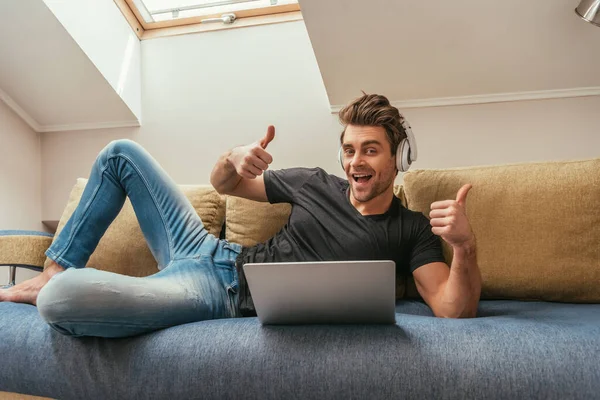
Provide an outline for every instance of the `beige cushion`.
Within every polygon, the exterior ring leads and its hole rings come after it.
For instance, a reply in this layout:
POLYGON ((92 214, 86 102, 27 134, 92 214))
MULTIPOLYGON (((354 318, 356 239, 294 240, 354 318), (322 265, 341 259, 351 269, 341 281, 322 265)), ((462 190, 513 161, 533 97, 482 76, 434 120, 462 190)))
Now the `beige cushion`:
MULTIPOLYGON (((482 299, 513 299, 567 302, 600 302, 600 159, 574 161, 534 163, 438 170, 416 170, 407 172, 404 177, 404 189, 408 208, 428 214, 432 202, 445 199, 455 199, 458 189, 467 182, 473 185, 467 199, 467 213, 478 242, 478 262, 483 278, 482 299)), ((418 296, 411 277, 407 286, 407 297, 418 296)), ((445 245, 446 262, 451 263, 452 255, 449 247, 445 245)))
MULTIPOLYGON (((231 242, 240 244, 247 247, 264 242, 275 235, 288 221, 291 210, 291 205, 287 203, 273 204, 261 202, 257 202, 233 196, 228 196, 226 208, 226 238, 231 242)), ((397 298, 404 297, 405 277, 401 276, 396 279, 396 290, 397 298)), ((394 194, 403 200, 402 186, 396 186, 394 194)))
POLYGON ((233 196, 227 196, 226 205, 226 228, 225 235, 227 240, 233 243, 237 243, 247 247, 264 242, 275 235, 287 222, 291 211, 291 205, 287 203, 272 204, 264 202, 258 202, 233 196))
MULTIPOLYGON (((127 199, 120 213, 110 226, 87 263, 86 266, 132 276, 145 276, 150 275, 158 271, 157 264, 146 243, 129 199, 127 199)), ((208 232, 218 237, 224 221, 225 205, 225 198, 218 194, 210 185, 180 185, 179 187, 191 203, 202 220, 208 232)), ((60 233, 79 202, 87 180, 80 178, 72 190, 66 207, 60 220, 55 237, 60 233)))

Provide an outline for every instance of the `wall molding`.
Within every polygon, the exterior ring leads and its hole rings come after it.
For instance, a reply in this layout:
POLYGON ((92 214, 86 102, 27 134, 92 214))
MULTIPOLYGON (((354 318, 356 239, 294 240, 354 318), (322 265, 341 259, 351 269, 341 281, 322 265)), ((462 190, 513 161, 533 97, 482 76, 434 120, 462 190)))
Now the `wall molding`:
MULTIPOLYGON (((578 88, 536 91, 492 94, 438 98, 420 99, 400 101, 392 101, 391 104, 399 109, 437 107, 461 105, 468 105, 492 103, 550 99, 579 97, 596 96, 600 96, 600 87, 585 87, 578 88)), ((338 113, 344 105, 331 105, 331 113, 338 113)))
POLYGON ((41 126, 41 129, 37 132, 52 132, 73 131, 82 130, 105 129, 115 128, 134 127, 140 127, 141 125, 138 120, 132 120, 130 121, 112 121, 108 122, 86 123, 69 124, 61 125, 49 125, 41 126))
POLYGON ((0 87, 0 99, 36 132, 40 133, 47 132, 70 131, 83 130, 104 129, 128 127, 138 127, 142 125, 139 120, 121 121, 98 122, 88 123, 81 123, 58 125, 41 125, 32 117, 15 101, 5 92, 0 87))
POLYGON ((24 121, 37 133, 41 127, 39 123, 33 118, 22 108, 5 92, 0 88, 0 99, 20 117, 24 121))

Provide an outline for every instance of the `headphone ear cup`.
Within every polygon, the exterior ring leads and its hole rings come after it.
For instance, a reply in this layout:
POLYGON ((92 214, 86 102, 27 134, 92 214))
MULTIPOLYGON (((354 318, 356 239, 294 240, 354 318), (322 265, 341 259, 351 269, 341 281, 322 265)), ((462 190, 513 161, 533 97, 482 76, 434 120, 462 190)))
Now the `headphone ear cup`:
POLYGON ((410 145, 408 139, 403 139, 399 145, 397 149, 396 158, 396 166, 399 172, 406 172, 410 167, 411 163, 409 155, 410 155, 410 145))
POLYGON ((342 149, 340 146, 338 153, 338 159, 340 164, 342 168, 343 169, 345 170, 343 162, 343 156, 342 149))

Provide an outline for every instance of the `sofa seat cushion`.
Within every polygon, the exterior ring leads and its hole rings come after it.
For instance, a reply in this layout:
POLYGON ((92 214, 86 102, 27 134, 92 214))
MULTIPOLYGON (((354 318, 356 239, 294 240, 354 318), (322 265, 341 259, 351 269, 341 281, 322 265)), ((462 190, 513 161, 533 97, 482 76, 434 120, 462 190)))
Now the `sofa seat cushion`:
POLYGON ((70 338, 55 332, 41 320, 34 306, 0 302, 0 360, 0 391, 12 391, 63 399, 177 399, 182 398, 223 399, 332 399, 388 399, 392 398, 445 399, 483 398, 488 399, 594 399, 600 391, 600 304, 577 304, 491 300, 481 302, 478 319, 445 319, 432 317, 427 305, 415 300, 402 300, 397 305, 397 324, 385 326, 261 326, 256 318, 225 319, 186 324, 137 337, 120 339, 70 338))
MULTIPOLYGON (((466 210, 477 240, 477 257, 483 280, 482 299, 509 299, 593 303, 600 303, 600 201, 600 158, 588 160, 557 162, 545 162, 435 170, 416 170, 405 173, 403 186, 408 208, 429 215, 431 203, 440 200, 455 199, 458 189, 465 183, 474 185, 468 194, 466 210)), ((409 279, 406 293, 411 297, 418 296, 413 281, 409 279)), ((449 264, 452 259, 452 252, 444 242, 444 253, 449 264)))
MULTIPOLYGON (((132 276, 146 276, 158 272, 157 264, 145 240, 130 201, 126 199, 125 203, 119 214, 109 227, 88 262, 85 266, 132 276)), ((178 185, 182 191, 201 218, 205 227, 209 233, 219 237, 225 216, 225 197, 220 195, 209 185, 178 185)), ((88 179, 79 178, 72 190, 67 204, 58 225, 56 236, 60 233, 77 206, 88 179)))

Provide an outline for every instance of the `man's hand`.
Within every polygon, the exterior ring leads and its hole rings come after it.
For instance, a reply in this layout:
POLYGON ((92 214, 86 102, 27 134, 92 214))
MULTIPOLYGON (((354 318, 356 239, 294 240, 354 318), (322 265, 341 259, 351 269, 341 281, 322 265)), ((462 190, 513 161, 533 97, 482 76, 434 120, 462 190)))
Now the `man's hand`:
POLYGON ((465 184, 459 190, 457 194, 456 200, 450 200, 438 201, 431 204, 430 221, 433 233, 440 236, 449 244, 454 248, 470 246, 474 245, 474 236, 466 214, 466 199, 468 191, 472 188, 472 184, 465 184))
POLYGON ((275 134, 275 130, 274 126, 269 126, 266 134, 261 140, 248 145, 234 148, 227 159, 235 169, 238 175, 244 178, 250 179, 254 179, 265 171, 273 160, 272 156, 265 150, 267 146, 274 138, 275 134))

